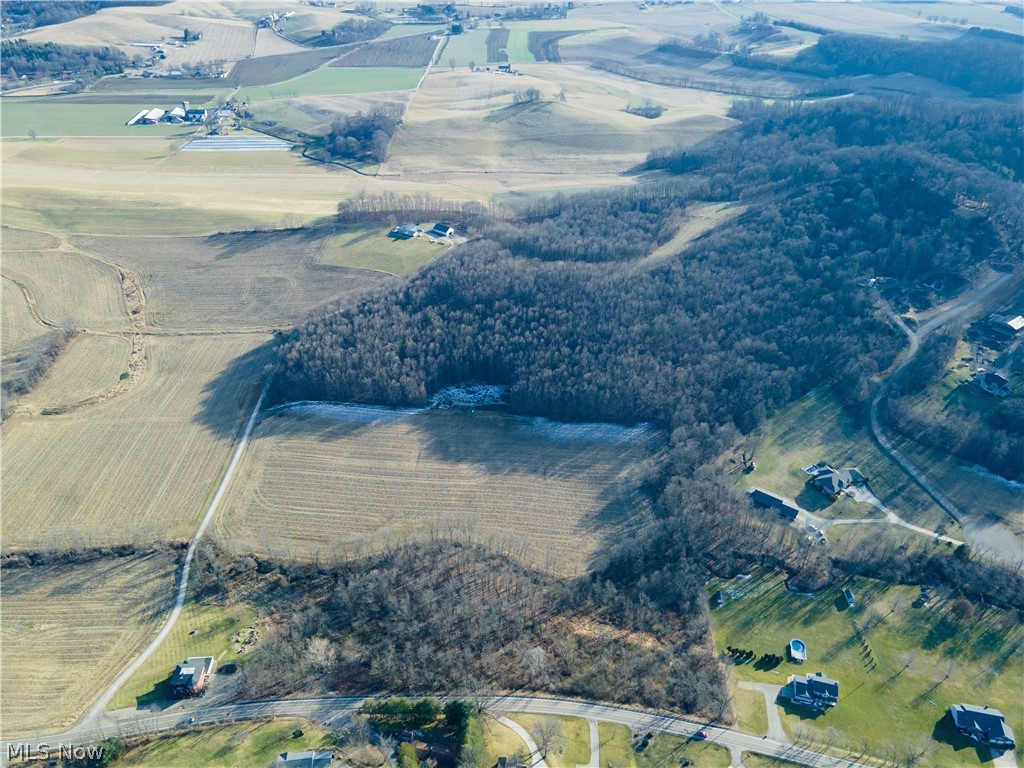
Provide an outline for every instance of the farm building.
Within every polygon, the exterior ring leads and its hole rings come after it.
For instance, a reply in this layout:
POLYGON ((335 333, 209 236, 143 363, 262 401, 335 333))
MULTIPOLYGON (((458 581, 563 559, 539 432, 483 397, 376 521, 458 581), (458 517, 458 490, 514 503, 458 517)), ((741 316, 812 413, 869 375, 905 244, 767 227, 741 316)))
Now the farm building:
POLYGON ((409 238, 418 237, 422 234, 422 230, 415 224, 402 224, 395 227, 391 230, 391 234, 397 238, 405 239, 409 238))
POLYGON ((454 234, 454 228, 449 224, 442 222, 437 222, 429 234, 435 237, 449 237, 454 234))
POLYGON ((763 507, 777 509, 782 517, 788 520, 795 520, 801 510, 795 503, 785 498, 760 488, 755 488, 749 492, 751 499, 755 505, 763 507))
POLYGON ((149 110, 142 109, 130 119, 126 122, 126 126, 130 126, 134 125, 140 121, 143 117, 147 115, 149 110))
POLYGON ((820 463, 808 473, 812 475, 814 484, 828 496, 834 498, 847 489, 867 483, 867 478, 855 467, 835 469, 825 463, 820 463))
POLYGON ((1014 316, 994 314, 989 316, 986 322, 986 326, 989 331, 996 335, 1006 339, 1014 339, 1024 328, 1024 316, 1018 315, 1014 316))
POLYGON ((166 121, 173 123, 183 123, 185 120, 185 110, 181 107, 175 107, 166 113, 166 121))
POLYGON ((855 607, 856 602, 855 597, 851 589, 847 588, 844 588, 842 594, 844 599, 849 607, 851 608, 855 607))
POLYGON ((169 690, 172 698, 187 698, 204 695, 205 691, 205 686, 213 670, 215 659, 211 656, 205 657, 193 657, 176 666, 169 683, 169 690))
POLYGON ((792 677, 788 685, 790 698, 794 703, 810 707, 816 710, 822 711, 836 705, 838 700, 839 682, 827 677, 821 672, 817 672, 811 675, 796 675, 792 677))
POLYGON ((158 108, 153 108, 140 118, 139 122, 143 124, 155 124, 161 121, 165 114, 165 110, 158 108))
POLYGON ((975 375, 969 382, 969 386, 980 394, 998 397, 1007 397, 1011 392, 1011 384, 1008 379, 998 374, 991 372, 983 372, 975 375))
POLYGON ((1005 717, 999 710, 986 707, 979 707, 967 704, 952 705, 949 711, 955 727, 962 734, 976 742, 981 743, 1000 750, 1015 750, 1015 742, 1012 729, 1005 723, 1005 717))
POLYGON ((207 110, 204 108, 185 108, 185 121, 193 123, 203 123, 207 118, 207 110))

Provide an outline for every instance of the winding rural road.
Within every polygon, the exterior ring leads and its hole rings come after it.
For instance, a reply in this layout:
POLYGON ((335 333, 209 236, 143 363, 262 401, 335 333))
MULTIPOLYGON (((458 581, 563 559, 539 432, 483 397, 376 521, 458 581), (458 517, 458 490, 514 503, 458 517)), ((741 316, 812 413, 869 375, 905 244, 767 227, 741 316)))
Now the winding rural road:
MULTIPOLYGON (((337 724, 357 713, 361 708, 364 697, 330 696, 326 697, 286 699, 204 706, 203 699, 181 702, 164 711, 155 712, 130 709, 108 712, 89 722, 85 722, 61 734, 20 740, 8 739, 0 742, 0 765, 11 758, 10 747, 39 749, 40 745, 47 745, 55 752, 57 745, 79 745, 96 742, 106 738, 156 733, 194 725, 213 724, 287 716, 300 717, 328 724, 337 724)), ((661 712, 614 705, 555 698, 508 695, 488 695, 473 698, 488 715, 501 718, 510 713, 524 713, 573 717, 624 725, 634 731, 654 731, 690 739, 699 729, 709 733, 706 741, 734 752, 750 752, 815 768, 852 768, 865 765, 850 757, 838 757, 799 747, 768 737, 758 737, 728 728, 661 712)))
POLYGON ((218 508, 243 453, 269 387, 270 383, 269 377, 264 384, 233 453, 229 465, 193 539, 189 543, 180 577, 180 581, 174 607, 160 631, 147 648, 124 669, 98 699, 78 727, 86 731, 103 721, 106 707, 119 690, 142 665, 150 658, 171 632, 182 610, 187 594, 191 564, 198 544, 218 508))
POLYGON ((1014 276, 1015 272, 991 276, 984 285, 972 293, 957 298, 945 305, 915 330, 910 329, 898 315, 890 310, 890 316, 908 338, 909 345, 898 362, 885 378, 872 401, 870 411, 870 422, 872 433, 878 445, 916 482, 928 493, 931 498, 959 524, 964 525, 966 520, 960 509, 932 483, 927 478, 924 473, 900 452, 884 434, 879 417, 880 404, 887 395, 896 376, 907 367, 917 354, 924 339, 936 329, 962 315, 988 297, 1014 276))

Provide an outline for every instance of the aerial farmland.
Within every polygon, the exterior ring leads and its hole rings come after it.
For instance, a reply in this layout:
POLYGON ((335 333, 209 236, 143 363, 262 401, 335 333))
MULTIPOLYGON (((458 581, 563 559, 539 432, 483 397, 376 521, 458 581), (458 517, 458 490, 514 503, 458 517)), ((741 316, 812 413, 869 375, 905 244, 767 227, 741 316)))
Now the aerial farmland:
POLYGON ((358 765, 729 765, 1021 765, 1024 673, 1024 461, 1020 107, 1024 50, 1019 3, 631 2, 490 5, 221 0, 4 4, 0 216, 0 742, 13 765, 42 742, 101 745, 116 755, 109 764, 243 765, 305 750, 358 765), (167 682, 175 669, 212 657, 213 676, 179 702, 167 682), (810 668, 838 677, 836 697, 809 705, 795 693, 810 668), (856 469, 862 483, 824 494, 807 470, 827 464, 856 469), (973 731, 955 718, 964 703, 999 715, 973 731), (990 394, 976 387, 986 374, 1001 385, 990 394))

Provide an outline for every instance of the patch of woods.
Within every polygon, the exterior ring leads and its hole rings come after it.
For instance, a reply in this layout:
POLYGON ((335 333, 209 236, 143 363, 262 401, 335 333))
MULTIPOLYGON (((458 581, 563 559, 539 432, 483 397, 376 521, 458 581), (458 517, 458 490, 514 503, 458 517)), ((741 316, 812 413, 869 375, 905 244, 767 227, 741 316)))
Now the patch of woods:
POLYGON ((309 151, 315 154, 319 153, 322 157, 374 163, 380 163, 385 160, 391 139, 401 122, 402 107, 395 105, 377 107, 368 112, 360 112, 354 115, 344 117, 333 125, 330 133, 317 141, 309 151))
POLYGON ((208 544, 199 549, 195 572, 200 595, 232 596, 236 591, 269 607, 275 629, 241 670, 242 695, 250 699, 318 688, 351 692, 402 690, 471 691, 523 689, 646 705, 725 718, 729 715, 724 673, 707 641, 707 607, 702 588, 703 570, 690 561, 640 580, 613 579, 612 569, 567 582, 530 569, 486 543, 464 543, 440 538, 393 548, 382 555, 333 566, 271 563, 250 557, 231 558, 208 544))
POLYGON ((320 34, 306 41, 307 44, 319 47, 334 46, 363 42, 374 39, 385 33, 392 25, 384 20, 372 19, 350 19, 328 30, 322 30, 320 34))
POLYGON ((36 28, 63 23, 74 19, 93 14, 105 8, 121 7, 158 6, 167 4, 171 0, 61 0, 61 2, 40 2, 36 0, 5 0, 3 5, 4 35, 16 34, 36 28))
POLYGON ((51 42, 29 42, 23 39, 5 40, 0 43, 0 58, 3 62, 3 72, 14 81, 25 75, 29 80, 58 78, 65 74, 74 76, 78 81, 90 81, 106 75, 121 73, 132 61, 120 50, 110 47, 64 45, 51 42))

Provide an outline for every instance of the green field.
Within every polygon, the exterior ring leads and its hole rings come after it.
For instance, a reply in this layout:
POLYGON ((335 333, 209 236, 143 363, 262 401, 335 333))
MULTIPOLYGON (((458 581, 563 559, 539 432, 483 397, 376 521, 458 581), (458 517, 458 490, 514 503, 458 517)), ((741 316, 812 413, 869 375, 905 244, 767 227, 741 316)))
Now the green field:
POLYGON ((802 666, 785 662, 773 670, 758 670, 751 664, 733 666, 736 678, 785 685, 788 675, 820 671, 840 681, 840 700, 838 706, 819 716, 798 708, 783 708, 783 724, 793 737, 809 734, 824 743, 827 728, 836 728, 848 745, 858 750, 866 743, 871 754, 882 754, 889 744, 913 743, 928 750, 923 765, 954 766, 977 764, 977 754, 963 740, 949 739, 943 714, 951 704, 964 702, 1001 708, 1017 733, 1024 725, 1019 685, 1024 676, 1024 630, 1011 612, 978 607, 972 621, 957 622, 949 611, 955 597, 937 591, 930 608, 921 607, 915 587, 892 587, 866 578, 848 582, 857 597, 857 607, 847 610, 838 585, 813 599, 786 591, 782 576, 755 572, 749 581, 712 582, 710 589, 724 588, 730 596, 725 606, 712 612, 714 642, 721 651, 730 646, 751 649, 759 656, 767 652, 783 654, 790 639, 799 638, 808 646, 808 662, 802 666), (939 743, 932 736, 954 743, 939 743))
POLYGON ((166 124, 125 126, 125 123, 148 104, 95 104, 53 99, 4 99, 0 116, 0 131, 3 137, 27 137, 32 130, 40 137, 89 136, 185 136, 193 134, 196 130, 195 126, 166 124))
POLYGON ((126 768, 130 766, 146 766, 150 768, 245 768, 270 765, 281 752, 315 749, 331 749, 336 742, 327 728, 311 721, 286 718, 262 722, 251 722, 205 728, 196 732, 157 740, 132 750, 111 765, 115 768, 126 768), (297 738, 292 737, 295 730, 301 730, 304 734, 297 738))
POLYGON ((528 756, 528 751, 524 742, 510 729, 495 720, 487 718, 484 723, 485 742, 489 764, 496 764, 500 757, 507 757, 518 756, 524 759, 528 756))
POLYGON ((833 503, 807 483, 808 477, 801 468, 825 460, 833 466, 857 466, 864 472, 874 493, 899 516, 910 522, 933 530, 944 526, 949 535, 957 536, 958 530, 923 490, 906 475, 901 468, 877 447, 869 433, 844 407, 829 388, 821 388, 781 410, 771 419, 759 447, 755 452, 756 470, 748 474, 737 473, 737 483, 744 488, 760 487, 796 500, 802 507, 823 517, 877 517, 879 512, 869 505, 857 503, 845 498, 833 503))
POLYGON ((536 58, 529 49, 528 44, 528 38, 529 30, 512 28, 510 34, 506 49, 511 64, 530 63, 535 62, 536 58))
MULTIPOLYGON (((258 616, 254 610, 239 606, 203 606, 190 601, 186 603, 171 633, 156 651, 117 693, 108 706, 112 709, 145 704, 166 698, 163 686, 178 663, 191 656, 214 656, 218 664, 243 661, 246 655, 236 653, 229 638, 238 631, 253 624, 258 616)), ((216 685, 216 674, 211 685, 216 685)))
POLYGON ((621 724, 599 723, 601 765, 615 765, 621 768, 661 768, 679 765, 683 759, 688 759, 698 768, 729 768, 730 756, 728 750, 703 741, 691 741, 681 737, 658 733, 644 750, 638 752, 632 747, 630 730, 621 724))
POLYGON ((439 243, 431 243, 424 237, 396 240, 388 236, 388 229, 383 227, 345 229, 332 237, 320 259, 321 264, 383 271, 403 275, 413 274, 440 254, 446 246, 439 243))
POLYGON ((489 30, 485 28, 479 28, 449 38, 441 55, 441 63, 447 64, 454 59, 456 66, 468 66, 471 62, 477 66, 485 66, 488 62, 486 41, 489 30))
MULTIPOLYGON (((567 717, 556 717, 562 727, 562 735, 563 747, 557 751, 550 751, 545 760, 551 768, 575 768, 579 765, 588 763, 590 758, 590 744, 589 727, 586 720, 579 718, 567 717)), ((520 714, 509 715, 509 718, 522 726, 528 731, 539 721, 553 719, 549 716, 543 715, 520 714)))
POLYGON ((730 691, 733 698, 733 710, 736 717, 736 725, 738 729, 755 735, 761 736, 767 733, 768 723, 764 697, 760 692, 737 688, 730 691))
POLYGON ((324 67, 296 79, 271 85, 239 89, 238 99, 249 102, 318 96, 395 91, 412 89, 417 85, 423 70, 411 68, 352 68, 324 67))

